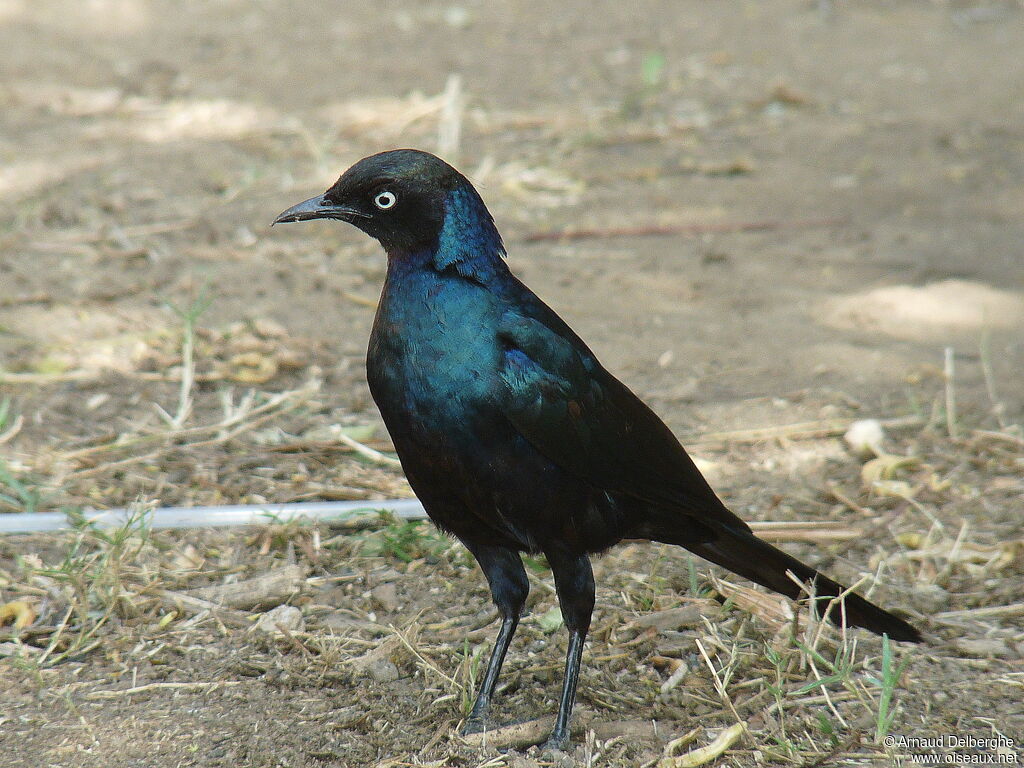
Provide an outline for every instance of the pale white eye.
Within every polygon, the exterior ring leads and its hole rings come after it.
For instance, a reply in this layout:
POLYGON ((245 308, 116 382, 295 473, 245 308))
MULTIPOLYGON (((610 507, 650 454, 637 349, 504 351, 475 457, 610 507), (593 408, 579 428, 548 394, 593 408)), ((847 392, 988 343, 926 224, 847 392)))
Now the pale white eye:
POLYGON ((378 193, 374 199, 374 203, 379 209, 384 210, 390 209, 396 204, 397 200, 396 195, 389 191, 383 191, 378 193))

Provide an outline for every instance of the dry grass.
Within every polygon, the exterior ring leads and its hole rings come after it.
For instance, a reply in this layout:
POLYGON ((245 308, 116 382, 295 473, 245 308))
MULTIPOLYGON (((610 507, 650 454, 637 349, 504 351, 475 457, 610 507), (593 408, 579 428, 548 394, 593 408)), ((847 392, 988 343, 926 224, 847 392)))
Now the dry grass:
MULTIPOLYGON (((140 518, 115 531, 82 525, 71 535, 11 539, 0 548, 0 603, 13 604, 1 647, 6 679, 63 708, 54 725, 61 730, 102 717, 140 717, 167 698, 203 700, 206 707, 253 706, 271 689, 296 698, 360 691, 360 704, 321 710, 313 719, 327 728, 323 752, 344 764, 399 764, 519 765, 492 750, 505 743, 524 749, 542 736, 546 723, 533 718, 552 709, 562 662, 563 631, 546 620, 555 600, 549 589, 535 589, 504 679, 498 715, 532 722, 525 729, 497 732, 486 746, 461 741, 455 730, 468 709, 495 628, 486 590, 466 552, 421 523, 386 521, 368 531, 333 533, 292 523, 255 531, 158 533, 145 530, 140 518), (255 627, 262 613, 284 602, 300 609, 301 624, 268 633, 255 627)), ((869 486, 857 489, 858 464, 843 469, 821 493, 847 521, 853 514, 859 539, 850 540, 848 523, 761 526, 778 542, 802 542, 869 569, 856 580, 859 591, 911 612, 930 638, 922 649, 892 647, 860 632, 837 630, 783 599, 692 566, 676 549, 630 544, 598 561, 599 607, 585 661, 577 728, 578 758, 594 765, 695 765, 717 758, 736 764, 822 765, 893 758, 883 736, 939 728, 948 716, 931 694, 968 669, 974 685, 1019 689, 1019 604, 1011 593, 1024 565, 1024 542, 1010 534, 1014 474, 1024 455, 1012 432, 976 432, 962 439, 913 434, 897 450, 920 459, 892 470, 916 492, 880 495, 869 486), (702 722, 685 747, 671 736, 697 720, 702 722)), ((140 433, 66 452, 59 466, 94 460, 88 475, 65 472, 63 482, 96 481, 124 470, 125 444, 159 463, 184 446, 219 450, 252 438, 251 422, 271 423, 316 392, 311 388, 250 399, 215 423, 140 433)), ((549 583, 544 563, 531 561, 535 584, 549 583)), ((25 699, 17 708, 31 722, 36 707, 25 699)), ((171 754, 176 747, 153 745, 158 754, 171 754)), ((94 726, 89 739, 109 739, 94 726)), ((357 467, 366 454, 347 454, 357 467)))
MULTIPOLYGON (((21 451, 24 420, 6 404, 0 409, 0 503, 8 511, 134 505, 141 513, 120 529, 102 530, 79 519, 73 534, 13 538, 0 546, 0 676, 33 694, 15 702, 24 722, 48 721, 71 741, 100 745, 114 738, 97 723, 135 718, 151 730, 163 701, 199 701, 212 713, 234 711, 317 729, 321 742, 294 746, 312 764, 536 765, 540 757, 530 750, 546 733, 562 668, 563 634, 546 565, 529 559, 534 592, 503 680, 497 715, 517 724, 468 741, 455 734, 469 709, 495 628, 485 584, 466 552, 422 523, 384 520, 362 531, 308 527, 295 522, 249 531, 156 533, 146 529, 139 497, 186 504, 387 497, 409 494, 389 445, 369 427, 324 406, 318 370, 303 361, 308 344, 271 323, 255 321, 218 330, 203 326, 200 301, 177 313, 178 326, 137 341, 133 358, 98 401, 123 398, 122 381, 150 381, 156 397, 134 402, 114 433, 83 435, 21 451), (313 714, 293 711, 294 701, 325 701, 313 714), (263 619, 276 606, 287 606, 287 617, 263 619), (38 707, 58 706, 55 720, 38 707), (512 746, 520 757, 495 751, 512 746)), ((761 536, 827 561, 823 566, 882 603, 908 610, 930 636, 924 649, 893 648, 874 637, 825 625, 791 602, 702 568, 672 548, 630 544, 598 560, 599 606, 586 656, 576 728, 577 758, 589 765, 681 767, 714 761, 805 766, 895 759, 885 735, 946 727, 956 716, 939 693, 969 673, 973 687, 1019 690, 1021 604, 1012 587, 1024 567, 1018 512, 1024 441, 1000 408, 998 429, 976 429, 955 419, 952 375, 932 415, 891 418, 870 452, 832 465, 796 518, 753 522, 761 536)), ((830 441, 848 430, 849 417, 693 436, 691 443, 717 465, 743 466, 757 455, 835 451, 830 441)), ((171 758, 183 747, 152 732, 146 759, 171 758)), ((54 377, 83 376, 101 387, 110 375, 81 368, 90 357, 54 377)), ((218 748, 226 760, 260 764, 258 749, 218 748)))
MULTIPOLYGON (((513 265, 596 344, 708 462, 730 503, 771 539, 924 627, 929 642, 911 650, 817 623, 807 611, 705 567, 672 548, 627 543, 595 562, 600 588, 576 716, 576 763, 589 766, 819 766, 899 763, 884 735, 1024 735, 1021 606, 1024 440, 1020 420, 1017 267, 1020 167, 1012 88, 1018 37, 1001 4, 898 4, 884 11, 855 4, 657 4, 624 26, 616 13, 564 13, 547 20, 516 6, 351 8, 342 20, 262 3, 240 15, 227 3, 171 14, 132 0, 48 6, 15 1, 0 4, 10 41, 0 59, 13 74, 0 95, 5 117, 0 325, 0 512, 409 496, 358 369, 383 270, 377 247, 335 227, 267 234, 260 227, 284 205, 325 188, 353 158, 399 144, 442 150, 479 185, 507 237, 513 265), (855 458, 835 438, 867 413, 894 417, 875 457, 855 458), (952 323, 966 296, 992 307, 952 323), (399 51, 413 66, 394 66, 380 51, 399 51)), ((481 766, 529 768, 554 762, 529 750, 555 707, 566 643, 545 563, 530 558, 531 607, 512 648, 494 714, 515 727, 480 745, 456 736, 497 628, 484 581, 465 551, 421 524, 385 520, 360 532, 289 524, 234 531, 150 532, 140 516, 121 528, 0 540, 0 766, 481 766)))

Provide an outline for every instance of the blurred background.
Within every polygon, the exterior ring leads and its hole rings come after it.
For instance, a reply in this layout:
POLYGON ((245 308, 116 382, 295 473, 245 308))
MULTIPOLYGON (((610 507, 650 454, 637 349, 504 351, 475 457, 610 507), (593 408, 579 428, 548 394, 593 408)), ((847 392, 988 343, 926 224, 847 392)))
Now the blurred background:
MULTIPOLYGON (((41 428, 52 436, 111 429, 128 414, 123 390, 141 394, 132 371, 167 372, 171 360, 154 359, 153 333, 178 334, 180 320, 166 304, 185 310, 205 295, 204 327, 263 320, 296 339, 289 363, 321 366, 332 398, 367 409, 360 361, 386 263, 376 246, 351 229, 328 223, 271 232, 266 225, 279 210, 326 187, 357 158, 391 147, 414 146, 441 153, 473 178, 496 215, 516 271, 574 324, 604 360, 680 427, 735 426, 774 417, 800 420, 851 399, 883 412, 907 407, 908 383, 927 404, 943 369, 943 347, 954 346, 961 392, 983 395, 980 344, 987 337, 996 392, 1007 410, 1021 405, 1024 258, 1020 251, 1024 186, 1024 32, 1016 3, 639 3, 551 16, 542 4, 349 4, 216 2, 196 7, 138 0, 32 4, 9 0, 0 5, 3 69, 0 189, 3 225, 3 370, 76 378, 73 398, 52 389, 41 428), (528 242, 569 228, 598 230, 593 238, 528 242), (110 399, 96 406, 91 378, 127 373, 101 388, 110 399), (662 227, 681 227, 682 234, 620 236, 662 227)), ((9 393, 36 402, 28 388, 9 393)))
MULTIPOLYGON (((0 0, 0 513, 91 507, 383 498, 410 494, 399 469, 338 444, 339 434, 387 455, 390 446, 364 382, 365 345, 386 266, 377 244, 338 222, 267 228, 276 213, 322 190, 363 155, 405 145, 438 152, 473 179, 497 219, 513 269, 574 327, 605 363, 685 437, 731 505, 748 517, 833 519, 879 509, 918 532, 943 519, 943 541, 953 542, 965 519, 979 547, 1020 539, 1024 330, 1024 17, 1014 1, 561 3, 464 1, 363 3, 130 0, 0 0), (882 419, 875 452, 913 458, 862 473, 864 458, 840 439, 852 420, 882 419), (831 495, 839 482, 860 513, 831 495)), ((940 605, 961 609, 978 603, 989 575, 956 571, 946 558, 936 569, 975 597, 940 605)), ((908 546, 884 526, 863 540, 855 562, 908 546)))

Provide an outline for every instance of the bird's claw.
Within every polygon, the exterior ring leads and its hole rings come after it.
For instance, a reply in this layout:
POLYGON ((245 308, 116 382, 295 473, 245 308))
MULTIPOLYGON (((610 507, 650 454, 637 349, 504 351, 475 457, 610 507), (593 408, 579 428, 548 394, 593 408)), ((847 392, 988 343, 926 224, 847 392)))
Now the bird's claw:
POLYGON ((471 716, 466 721, 461 731, 461 735, 465 736, 473 734, 481 733, 489 729, 489 724, 486 718, 481 716, 471 716))
POLYGON ((567 752, 570 742, 568 733, 558 734, 552 733, 542 745, 541 748, 542 753, 549 752, 567 752))

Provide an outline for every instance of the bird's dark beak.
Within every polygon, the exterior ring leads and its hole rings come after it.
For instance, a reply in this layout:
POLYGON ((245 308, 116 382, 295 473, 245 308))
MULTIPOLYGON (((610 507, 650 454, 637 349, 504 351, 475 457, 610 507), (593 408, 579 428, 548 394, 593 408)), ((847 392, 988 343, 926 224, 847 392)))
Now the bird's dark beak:
POLYGON ((365 217, 363 213, 347 206, 332 204, 325 196, 320 195, 302 202, 286 210, 277 216, 270 226, 280 223, 298 222, 316 219, 338 219, 350 222, 355 217, 365 217))

